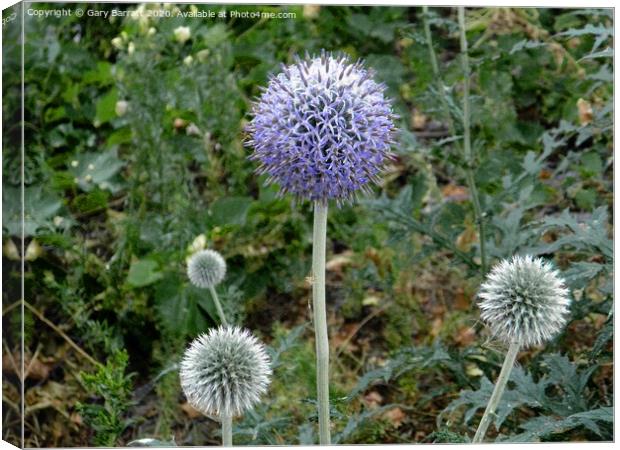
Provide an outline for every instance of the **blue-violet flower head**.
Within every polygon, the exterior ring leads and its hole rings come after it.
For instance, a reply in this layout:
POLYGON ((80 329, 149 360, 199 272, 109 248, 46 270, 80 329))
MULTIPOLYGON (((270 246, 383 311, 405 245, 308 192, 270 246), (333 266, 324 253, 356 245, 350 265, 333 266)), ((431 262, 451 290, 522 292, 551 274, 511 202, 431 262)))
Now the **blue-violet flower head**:
POLYGON ((282 66, 282 72, 272 77, 252 110, 253 118, 247 128, 249 135, 246 144, 255 150, 250 158, 259 162, 258 174, 268 174, 268 183, 278 183, 281 194, 289 192, 301 199, 324 202, 333 199, 339 204, 351 201, 359 190, 368 191, 370 183, 378 183, 380 174, 391 157, 391 146, 394 142, 394 116, 391 103, 385 96, 386 85, 373 81, 374 72, 364 68, 361 61, 353 63, 345 56, 336 56, 323 52, 321 56, 298 59, 294 65, 282 66))
POLYGON ((481 318, 488 324, 493 335, 509 343, 518 343, 524 347, 541 344, 551 339, 561 331, 567 320, 570 301, 564 281, 550 263, 538 258, 527 256, 515 256, 509 260, 504 260, 494 267, 483 284, 478 295, 480 299, 481 318))
POLYGON ((192 254, 189 258, 187 264, 187 273, 191 283, 200 288, 209 288, 214 287, 222 281, 226 273, 226 264, 224 258, 216 251, 209 249, 205 249, 192 254))
POLYGON ((240 415, 255 405, 266 391, 270 382, 271 372, 270 361, 263 344, 247 330, 232 326, 222 326, 212 330, 194 340, 186 351, 180 365, 180 379, 182 388, 191 406, 206 415, 240 415))

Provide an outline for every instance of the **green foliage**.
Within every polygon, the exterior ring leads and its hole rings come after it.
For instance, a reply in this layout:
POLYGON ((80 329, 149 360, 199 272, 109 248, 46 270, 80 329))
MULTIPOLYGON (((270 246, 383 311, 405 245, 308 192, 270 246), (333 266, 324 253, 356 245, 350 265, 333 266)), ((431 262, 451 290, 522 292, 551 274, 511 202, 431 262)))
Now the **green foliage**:
POLYGON ((93 374, 84 373, 80 374, 84 387, 93 393, 101 403, 78 403, 76 408, 95 433, 93 441, 96 446, 106 446, 110 447, 116 445, 120 436, 131 421, 125 417, 126 410, 131 404, 132 376, 125 373, 128 361, 127 352, 121 351, 112 355, 108 361, 93 374))
MULTIPOLYGON (((553 353, 543 356, 541 364, 542 374, 536 380, 520 366, 513 368, 508 386, 497 409, 494 424, 498 431, 509 417, 516 417, 515 411, 528 409, 537 411, 538 415, 516 426, 526 431, 503 439, 505 440, 526 442, 546 438, 553 434, 564 433, 575 428, 584 427, 602 439, 610 439, 611 435, 607 427, 599 427, 599 422, 608 423, 614 422, 612 408, 604 407, 595 407, 590 410, 588 404, 591 397, 588 386, 592 375, 598 367, 594 364, 584 368, 580 368, 565 356, 553 353)), ((479 390, 467 390, 460 393, 459 397, 450 403, 443 413, 450 415, 466 407, 463 420, 467 425, 479 410, 484 410, 493 390, 493 385, 487 378, 482 377, 479 390)), ((530 366, 531 370, 535 370, 535 366, 530 366)))
MULTIPOLYGON (((455 8, 403 7, 266 5, 243 6, 243 10, 295 13, 295 20, 260 20, 165 18, 25 17, 25 155, 21 157, 21 31, 14 21, 3 26, 3 226, 7 306, 19 299, 20 268, 10 249, 21 234, 21 168, 24 164, 25 246, 41 247, 36 259, 26 260, 25 297, 95 360, 109 362, 95 373, 83 376, 83 390, 71 374, 83 363, 60 336, 26 315, 26 351, 54 367, 51 377, 26 386, 28 399, 57 382, 75 390, 83 425, 41 401, 27 417, 26 446, 85 446, 90 435, 97 445, 122 445, 148 435, 160 446, 174 434, 180 446, 210 443, 218 438, 217 423, 189 415, 175 373, 170 372, 189 340, 219 323, 209 292, 189 285, 184 263, 199 235, 225 257, 229 271, 218 292, 228 318, 255 331, 269 343, 275 373, 272 388, 260 406, 235 423, 235 444, 316 444, 314 353, 308 306, 311 244, 311 207, 277 196, 277 187, 266 187, 243 143, 250 102, 282 64, 292 62, 294 54, 328 49, 364 59, 386 85, 400 119, 395 157, 372 194, 351 205, 330 209, 328 228, 328 302, 330 322, 332 423, 338 443, 464 442, 472 435, 497 373, 498 358, 478 320, 474 297, 482 277, 479 220, 486 226, 485 251, 489 264, 516 253, 530 253, 553 259, 566 280, 573 300, 568 331, 547 346, 522 355, 497 418, 498 440, 605 440, 611 436, 613 337, 613 180, 613 20, 610 9, 467 8, 473 162, 463 155, 463 77, 455 8), (468 183, 471 170, 483 213, 477 214, 468 183), (178 26, 189 26, 190 39, 180 43, 173 33, 178 26), (437 55, 439 78, 432 67, 428 43, 437 55), (432 43, 427 41, 422 19, 429 23, 432 43), (403 418, 389 415, 398 407, 403 418)), ((91 10, 134 9, 191 12, 232 10, 230 5, 87 4, 91 10)), ((21 329, 18 315, 5 318, 10 331, 21 329)))

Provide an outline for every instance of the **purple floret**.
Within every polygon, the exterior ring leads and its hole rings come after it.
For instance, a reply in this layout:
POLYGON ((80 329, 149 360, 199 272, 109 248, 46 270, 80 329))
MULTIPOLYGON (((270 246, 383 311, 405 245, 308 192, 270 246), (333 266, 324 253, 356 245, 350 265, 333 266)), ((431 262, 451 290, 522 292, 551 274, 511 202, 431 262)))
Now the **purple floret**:
POLYGON ((254 105, 252 111, 254 117, 248 126, 249 138, 246 144, 254 149, 251 159, 259 161, 258 174, 268 174, 268 183, 278 183, 282 194, 290 192, 298 198, 324 202, 333 198, 339 203, 352 200, 357 190, 368 191, 370 183, 378 183, 379 176, 391 154, 390 149, 394 141, 394 116, 390 101, 384 97, 385 85, 373 81, 372 72, 364 69, 361 62, 351 63, 346 56, 334 57, 323 52, 320 57, 307 58, 290 66, 284 66, 280 74, 271 77, 268 86, 254 105))

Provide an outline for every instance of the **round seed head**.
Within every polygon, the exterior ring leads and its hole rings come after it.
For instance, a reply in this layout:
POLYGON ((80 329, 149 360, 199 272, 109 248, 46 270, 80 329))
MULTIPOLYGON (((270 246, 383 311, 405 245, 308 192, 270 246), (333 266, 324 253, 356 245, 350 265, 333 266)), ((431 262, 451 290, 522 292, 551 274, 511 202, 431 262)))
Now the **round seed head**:
POLYGON ((214 250, 206 249, 194 253, 189 259, 187 265, 187 273, 191 283, 200 288, 210 288, 215 286, 222 281, 226 273, 226 263, 222 256, 214 250))
POLYGON ((194 340, 187 350, 181 363, 180 374, 181 386, 191 406, 207 415, 240 415, 258 402, 261 395, 265 393, 270 382, 271 369, 269 360, 263 344, 246 330, 229 326, 223 326, 212 330, 194 340))
POLYGON ((486 322, 494 335, 508 343, 518 343, 525 347, 542 344, 557 335, 566 323, 570 301, 564 282, 552 265, 540 258, 536 258, 529 256, 515 256, 509 260, 505 260, 494 267, 483 284, 478 295, 481 300, 479 304, 482 320, 486 322))
POLYGON ((281 73, 271 78, 268 85, 252 109, 253 118, 247 128, 249 136, 246 144, 255 150, 250 158, 259 162, 258 174, 268 174, 268 183, 278 183, 281 195, 289 191, 300 199, 324 202, 333 198, 339 203, 351 201, 358 190, 368 190, 371 183, 377 183, 386 163, 392 156, 390 149, 394 141, 394 116, 390 101, 384 97, 385 85, 374 81, 372 72, 364 68, 361 62, 353 63, 345 56, 335 56, 323 52, 321 56, 309 57, 289 66, 284 66, 281 73))

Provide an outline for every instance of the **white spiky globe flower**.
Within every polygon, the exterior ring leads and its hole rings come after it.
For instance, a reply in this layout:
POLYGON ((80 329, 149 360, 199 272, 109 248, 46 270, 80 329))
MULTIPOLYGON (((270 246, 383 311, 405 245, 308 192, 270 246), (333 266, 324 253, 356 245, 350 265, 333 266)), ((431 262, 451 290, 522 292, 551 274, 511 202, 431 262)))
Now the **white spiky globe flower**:
POLYGON ((490 328, 493 335, 508 343, 517 343, 524 347, 541 344, 551 339, 562 330, 567 320, 570 301, 564 281, 550 263, 538 258, 527 255, 504 260, 494 267, 481 287, 478 295, 480 299, 481 318, 490 328))
POLYGON ((189 257, 187 264, 187 273, 191 283, 200 288, 209 288, 214 287, 224 279, 226 272, 226 264, 224 258, 216 251, 209 249, 198 251, 189 257))
POLYGON ((202 335, 193 341, 186 351, 180 366, 180 378, 182 388, 191 406, 206 415, 215 415, 238 416, 254 406, 266 391, 270 381, 271 371, 269 358, 262 343, 247 330, 232 326, 222 326, 202 335))

